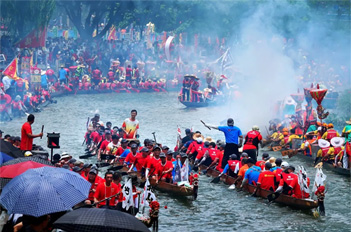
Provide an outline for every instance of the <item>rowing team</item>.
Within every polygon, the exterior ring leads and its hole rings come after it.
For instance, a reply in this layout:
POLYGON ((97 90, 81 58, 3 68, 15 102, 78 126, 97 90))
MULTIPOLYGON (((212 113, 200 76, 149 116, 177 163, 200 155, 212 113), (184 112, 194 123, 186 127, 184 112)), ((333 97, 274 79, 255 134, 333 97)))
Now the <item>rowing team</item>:
POLYGON ((346 121, 346 125, 343 130, 341 136, 344 136, 346 138, 340 137, 339 138, 340 134, 334 129, 334 125, 330 122, 329 124, 316 122, 316 120, 313 120, 309 123, 311 124, 307 130, 305 136, 297 134, 295 129, 291 129, 290 131, 286 128, 281 127, 274 131, 274 132, 270 137, 273 141, 272 146, 277 145, 283 146, 284 148, 289 149, 293 148, 293 139, 302 139, 304 136, 306 140, 303 142, 298 150, 302 152, 307 156, 312 156, 312 145, 317 144, 321 149, 317 152, 317 156, 315 160, 315 164, 322 160, 331 163, 335 166, 346 168, 350 168, 351 154, 351 143, 350 145, 351 137, 351 121, 346 121))

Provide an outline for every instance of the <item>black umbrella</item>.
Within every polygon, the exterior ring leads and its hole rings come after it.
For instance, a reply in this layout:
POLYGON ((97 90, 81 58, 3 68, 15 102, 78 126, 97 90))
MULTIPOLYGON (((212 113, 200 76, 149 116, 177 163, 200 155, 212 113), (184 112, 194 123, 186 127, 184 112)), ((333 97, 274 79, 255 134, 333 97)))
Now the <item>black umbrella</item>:
POLYGON ((15 147, 9 142, 2 140, 0 140, 0 152, 2 152, 14 158, 24 157, 21 150, 15 147))
POLYGON ((140 232, 150 232, 148 228, 140 221, 133 216, 132 215, 115 210, 94 208, 79 208, 81 209, 74 210, 64 215, 56 221, 54 223, 54 228, 58 228, 63 230, 67 232, 140 232))
POLYGON ((29 161, 31 161, 43 164, 50 166, 53 166, 51 162, 45 159, 43 159, 39 157, 33 157, 29 156, 31 157, 27 157, 15 158, 17 159, 10 160, 6 162, 1 165, 0 166, 1 167, 9 165, 12 165, 29 161))

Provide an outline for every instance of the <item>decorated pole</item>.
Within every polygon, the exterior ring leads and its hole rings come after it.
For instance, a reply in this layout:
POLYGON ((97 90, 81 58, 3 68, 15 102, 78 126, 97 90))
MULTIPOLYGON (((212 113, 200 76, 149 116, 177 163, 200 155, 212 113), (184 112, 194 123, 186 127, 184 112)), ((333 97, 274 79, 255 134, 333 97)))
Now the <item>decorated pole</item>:
POLYGON ((316 101, 318 105, 317 108, 317 113, 318 117, 322 123, 322 120, 326 118, 329 114, 329 112, 325 112, 325 110, 321 104, 327 92, 327 89, 319 89, 319 84, 317 84, 317 89, 314 89, 310 90, 310 94, 312 98, 316 101))

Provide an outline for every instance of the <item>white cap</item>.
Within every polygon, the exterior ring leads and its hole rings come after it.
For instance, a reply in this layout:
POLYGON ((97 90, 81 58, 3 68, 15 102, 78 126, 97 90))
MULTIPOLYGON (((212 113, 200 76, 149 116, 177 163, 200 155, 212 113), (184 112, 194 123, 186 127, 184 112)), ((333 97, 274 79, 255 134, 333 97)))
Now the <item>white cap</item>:
POLYGON ((282 161, 281 167, 285 167, 285 168, 289 166, 288 162, 284 161, 283 163, 282 161))

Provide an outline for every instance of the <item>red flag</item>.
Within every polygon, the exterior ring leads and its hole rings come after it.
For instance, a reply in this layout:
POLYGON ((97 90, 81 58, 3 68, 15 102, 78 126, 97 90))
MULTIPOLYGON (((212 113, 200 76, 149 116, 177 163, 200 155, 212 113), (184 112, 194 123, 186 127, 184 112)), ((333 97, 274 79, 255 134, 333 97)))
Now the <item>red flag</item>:
POLYGON ((32 48, 39 47, 43 47, 45 46, 46 34, 47 31, 46 28, 44 30, 38 29, 40 30, 34 30, 21 40, 15 44, 20 48, 30 47, 32 48))
POLYGON ((3 72, 3 74, 11 78, 12 79, 16 80, 20 78, 17 75, 17 58, 14 58, 13 60, 6 68, 3 72))

